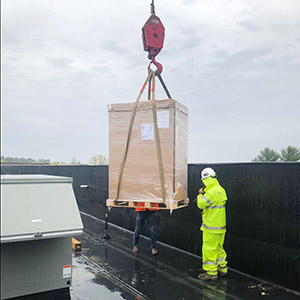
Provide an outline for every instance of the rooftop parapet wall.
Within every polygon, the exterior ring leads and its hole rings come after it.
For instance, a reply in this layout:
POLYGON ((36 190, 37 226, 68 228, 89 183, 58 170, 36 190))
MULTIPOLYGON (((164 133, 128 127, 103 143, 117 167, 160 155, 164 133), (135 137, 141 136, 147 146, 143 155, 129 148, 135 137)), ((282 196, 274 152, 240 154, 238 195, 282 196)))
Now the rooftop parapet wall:
MULTIPOLYGON (((227 230, 225 246, 228 256, 229 266, 252 275, 269 280, 299 291, 300 271, 300 163, 295 163, 247 163, 225 164, 189 164, 188 169, 188 195, 191 201, 196 198, 200 184, 200 173, 203 168, 210 166, 216 170, 221 184, 226 190, 228 195, 227 210, 227 230)), ((38 174, 57 175, 73 177, 73 186, 80 210, 86 212, 102 219, 107 210, 105 202, 108 197, 108 166, 90 166, 86 165, 72 166, 25 166, 1 165, 1 174, 38 174)), ((201 213, 194 202, 187 207, 173 212, 172 217, 168 211, 159 211, 156 216, 158 237, 160 241, 196 254, 201 255, 201 233, 199 229, 201 222, 201 213)), ((130 230, 134 230, 135 218, 135 211, 130 209, 113 208, 109 216, 109 221, 130 230)), ((148 234, 146 225, 143 233, 148 234)))

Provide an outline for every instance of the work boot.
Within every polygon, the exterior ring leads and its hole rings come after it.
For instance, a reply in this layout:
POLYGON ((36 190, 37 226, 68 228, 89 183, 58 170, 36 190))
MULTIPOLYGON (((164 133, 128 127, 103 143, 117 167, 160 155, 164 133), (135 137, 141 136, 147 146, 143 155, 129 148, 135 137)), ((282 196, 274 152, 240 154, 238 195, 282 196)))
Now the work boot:
POLYGON ((138 253, 139 250, 137 245, 136 244, 133 248, 133 253, 138 253))
POLYGON ((211 280, 214 281, 218 279, 218 275, 211 275, 207 273, 202 273, 198 275, 198 278, 201 280, 207 281, 211 280))
POLYGON ((152 255, 154 255, 154 256, 158 254, 158 253, 157 249, 153 248, 152 249, 152 255))

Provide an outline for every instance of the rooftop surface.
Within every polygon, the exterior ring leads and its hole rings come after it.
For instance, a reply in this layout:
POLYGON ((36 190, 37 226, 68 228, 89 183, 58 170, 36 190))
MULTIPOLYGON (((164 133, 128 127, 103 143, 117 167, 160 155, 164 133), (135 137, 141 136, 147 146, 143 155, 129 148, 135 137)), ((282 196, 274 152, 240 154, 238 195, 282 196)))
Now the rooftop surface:
POLYGON ((83 236, 76 238, 82 242, 82 252, 73 254, 73 276, 71 294, 71 300, 88 300, 101 299, 108 300, 129 299, 140 300, 145 299, 170 300, 217 299, 221 300, 228 299, 243 299, 294 300, 300 300, 300 293, 276 285, 250 276, 230 268, 227 277, 223 277, 213 282, 202 282, 197 277, 201 269, 201 258, 197 256, 173 247, 159 243, 159 254, 155 258, 151 254, 149 238, 141 237, 138 254, 132 254, 132 232, 109 223, 108 232, 110 239, 103 239, 105 228, 104 221, 91 216, 85 213, 81 213, 85 228, 83 236))

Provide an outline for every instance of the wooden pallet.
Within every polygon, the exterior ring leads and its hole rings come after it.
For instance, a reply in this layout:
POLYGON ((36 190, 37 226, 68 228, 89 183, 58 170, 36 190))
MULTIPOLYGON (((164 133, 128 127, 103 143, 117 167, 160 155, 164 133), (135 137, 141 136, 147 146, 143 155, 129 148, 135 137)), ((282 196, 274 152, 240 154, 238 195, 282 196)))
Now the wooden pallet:
POLYGON ((164 204, 163 202, 154 202, 135 200, 121 200, 107 199, 105 204, 109 207, 115 207, 136 208, 155 208, 154 204, 158 204, 160 209, 170 210, 179 209, 187 206, 189 202, 189 199, 187 199, 179 201, 173 200, 175 201, 168 201, 164 204), (145 205, 141 206, 137 206, 138 203, 142 203, 145 205))

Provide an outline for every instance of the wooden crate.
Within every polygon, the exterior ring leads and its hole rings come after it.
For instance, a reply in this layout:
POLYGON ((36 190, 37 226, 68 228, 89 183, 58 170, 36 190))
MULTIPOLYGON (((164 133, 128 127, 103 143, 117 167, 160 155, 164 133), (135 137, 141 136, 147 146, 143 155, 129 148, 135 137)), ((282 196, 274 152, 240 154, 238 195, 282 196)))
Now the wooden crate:
MULTIPOLYGON (((127 103, 111 104, 109 110, 109 198, 107 201, 107 206, 113 206, 120 207, 119 203, 132 203, 126 206, 135 208, 135 203, 139 202, 154 203, 163 203, 161 185, 153 119, 151 101, 141 101, 138 106, 136 115, 132 130, 128 151, 120 186, 120 192, 117 201, 114 201, 116 196, 119 172, 128 134, 128 128, 134 103, 127 103)), ((157 116, 164 174, 166 194, 165 206, 171 208, 178 209, 181 203, 187 204, 187 146, 188 124, 188 113, 187 108, 178 102, 172 99, 165 100, 156 100, 157 116)))

